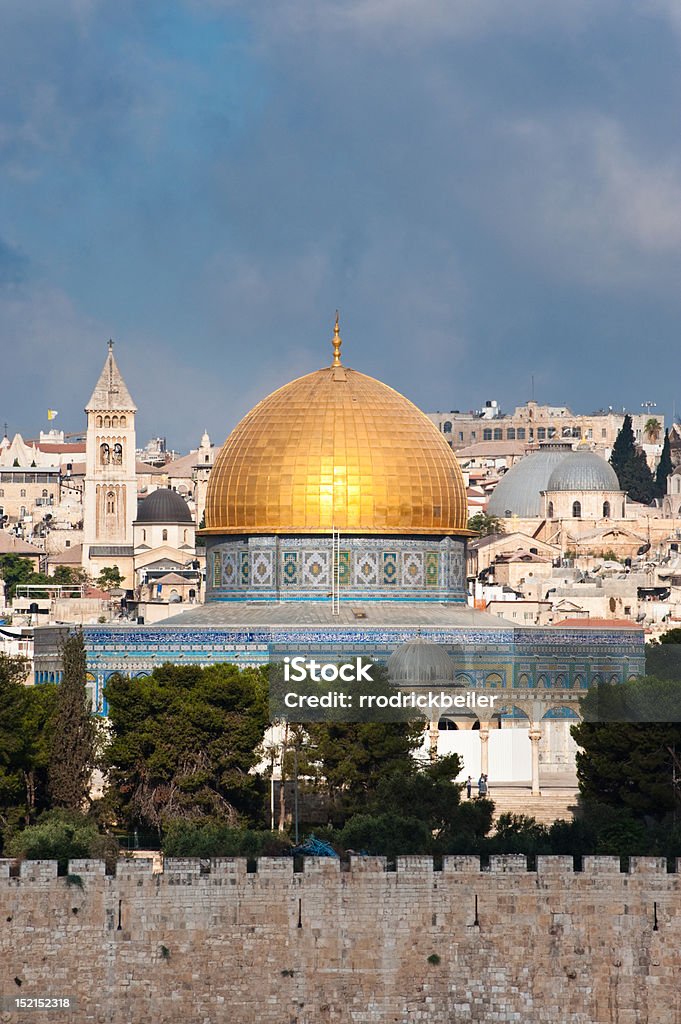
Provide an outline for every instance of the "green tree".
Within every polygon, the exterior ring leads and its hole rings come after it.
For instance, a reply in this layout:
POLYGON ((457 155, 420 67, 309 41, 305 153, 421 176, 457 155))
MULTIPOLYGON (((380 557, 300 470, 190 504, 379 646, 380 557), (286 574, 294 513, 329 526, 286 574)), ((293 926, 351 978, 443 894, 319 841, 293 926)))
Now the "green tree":
POLYGON ((659 462, 656 471, 655 480, 657 496, 661 498, 665 496, 667 489, 667 479, 672 473, 674 468, 671 457, 671 449, 668 429, 665 432, 663 446, 659 462))
POLYGON ((0 655, 0 830, 4 837, 11 828, 34 817, 41 810, 48 806, 47 783, 47 769, 51 729, 50 725, 56 698, 55 685, 27 686, 24 682, 28 665, 26 659, 0 655))
POLYGON ((118 857, 118 844, 114 837, 100 834, 96 824, 82 814, 60 811, 52 811, 42 816, 39 822, 15 834, 8 844, 7 853, 11 856, 32 860, 39 859, 57 860, 61 870, 66 870, 69 860, 79 858, 104 859, 109 867, 113 867, 118 857))
POLYGON ((64 638, 61 649, 62 677, 57 689, 57 698, 53 721, 53 732, 49 765, 49 788, 52 805, 76 811, 81 810, 87 800, 92 772, 95 767, 98 729, 86 686, 86 656, 82 631, 78 631, 64 638))
POLYGON ((676 682, 647 678, 641 678, 615 686, 604 683, 592 688, 580 702, 584 719, 572 727, 571 733, 582 749, 577 755, 577 772, 581 792, 585 800, 625 811, 638 820, 662 820, 679 806, 680 793, 674 780, 680 774, 677 750, 681 755, 681 689, 676 682))
POLYGON ((258 749, 268 722, 266 674, 264 670, 217 664, 207 667, 160 665, 149 677, 132 679, 116 674, 108 680, 106 690, 111 741, 105 753, 108 795, 119 815, 129 824, 159 829, 176 820, 203 822, 219 819, 232 826, 261 821, 264 811, 264 788, 261 780, 250 772, 259 760, 258 749))
POLYGON ((625 491, 631 500, 645 504, 650 504, 656 493, 655 482, 647 462, 645 454, 636 444, 632 426, 631 414, 626 414, 621 428, 614 443, 610 462, 617 475, 621 489, 625 491))
POLYGON ((649 417, 644 426, 644 432, 647 438, 650 443, 656 443, 661 433, 661 422, 655 417, 649 417))
POLYGON ((123 578, 117 565, 112 566, 107 566, 102 569, 97 579, 97 584, 101 589, 106 590, 116 589, 120 588, 123 582, 123 578))
POLYGON ((65 586, 92 585, 92 579, 85 569, 78 567, 65 566, 61 565, 56 567, 51 577, 51 583, 65 586))
POLYGON ((467 528, 477 533, 481 536, 485 536, 497 534, 503 534, 505 531, 505 526, 502 520, 495 516, 491 516, 484 512, 478 512, 468 520, 467 528))

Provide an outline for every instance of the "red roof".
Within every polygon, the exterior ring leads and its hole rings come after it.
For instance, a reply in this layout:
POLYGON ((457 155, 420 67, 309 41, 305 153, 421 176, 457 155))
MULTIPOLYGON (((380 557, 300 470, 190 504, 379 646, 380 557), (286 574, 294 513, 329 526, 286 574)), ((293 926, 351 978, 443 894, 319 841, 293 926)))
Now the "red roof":
POLYGON ((40 443, 35 446, 41 451, 47 453, 78 454, 87 452, 85 443, 40 443))

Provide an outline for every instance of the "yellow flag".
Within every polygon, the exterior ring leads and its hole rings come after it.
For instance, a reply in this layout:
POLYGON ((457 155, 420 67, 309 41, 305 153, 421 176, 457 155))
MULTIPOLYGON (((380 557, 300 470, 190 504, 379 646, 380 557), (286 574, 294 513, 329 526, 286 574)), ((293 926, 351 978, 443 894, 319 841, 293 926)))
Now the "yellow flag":
POLYGON ((48 421, 50 421, 54 419, 58 415, 58 411, 56 410, 48 409, 47 412, 47 417, 48 421))

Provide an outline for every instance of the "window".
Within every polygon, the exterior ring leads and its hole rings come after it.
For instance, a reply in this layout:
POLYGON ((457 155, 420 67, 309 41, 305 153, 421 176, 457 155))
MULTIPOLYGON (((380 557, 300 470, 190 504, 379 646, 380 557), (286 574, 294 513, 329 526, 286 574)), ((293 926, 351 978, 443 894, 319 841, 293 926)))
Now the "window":
POLYGON ((43 489, 42 492, 42 496, 43 498, 47 498, 48 496, 48 491, 47 489, 43 489))
POLYGON ((494 440, 498 441, 502 440, 503 432, 501 428, 495 428, 494 431, 494 440))
POLYGON ((607 430, 606 428, 602 428, 601 433, 602 438, 606 438, 607 436, 607 430))
POLYGON ((112 425, 112 427, 118 427, 119 419, 118 421, 118 416, 113 416, 111 421, 112 425))
POLYGON ((492 430, 489 428, 487 428, 483 430, 483 441, 488 441, 492 440, 492 430))
POLYGON ((581 518, 581 504, 579 501, 575 501, 572 506, 572 518, 581 518))
POLYGON ((4 497, 4 488, 0 488, 0 497, 4 497))
POLYGON ((538 440, 544 440, 546 437, 546 428, 542 427, 538 427, 540 428, 537 428, 537 436, 538 440))
POLYGON ((100 445, 100 465, 108 465, 110 461, 110 449, 108 444, 104 443, 100 445))
POLYGON ((185 529, 183 532, 183 539, 184 543, 187 543, 188 539, 188 530, 185 529))
POLYGON ((525 440, 526 436, 526 433, 525 428, 521 427, 517 429, 517 439, 520 440, 525 440))
POLYGON ((125 415, 122 415, 119 422, 121 427, 126 427, 127 425, 127 419, 125 415))
POLYGON ((443 432, 449 435, 452 431, 452 425, 451 421, 445 421, 443 425, 443 432))
POLYGON ((506 434, 507 440, 511 440, 511 441, 516 439, 516 433, 515 428, 508 428, 506 434))
POLYGON ((113 447, 113 455, 112 460, 113 464, 118 465, 122 465, 123 449, 121 443, 116 443, 113 447))
POLYGON ((209 455, 205 455, 205 456, 204 460, 206 464, 207 463, 209 462, 209 455))
POLYGON ((142 540, 145 541, 146 541, 146 530, 144 529, 142 529, 142 540))
POLYGON ((548 430, 548 438, 551 439, 555 438, 557 432, 555 427, 549 427, 548 430))
POLYGON ((101 415, 100 415, 96 417, 96 426, 100 428, 101 428, 103 424, 103 420, 101 415))
POLYGON ((65 547, 67 547, 67 548, 71 546, 71 541, 67 539, 65 542, 65 547))
POLYGON ((167 542, 168 538, 168 531, 167 529, 163 529, 162 534, 162 540, 167 542))
POLYGON ((548 506, 547 512, 547 516, 550 520, 554 518, 554 506, 552 501, 549 501, 548 506))
POLYGON ((104 427, 110 427, 111 425, 111 419, 109 416, 105 416, 104 419, 104 427))
POLYGON ((603 504, 603 508, 602 512, 603 518, 609 518, 611 509, 610 508, 610 504, 607 500, 603 504))
POLYGON ((26 496, 26 491, 25 489, 21 489, 20 492, 20 497, 25 498, 26 496))
POLYGON ((458 436, 459 441, 462 442, 463 442, 464 438, 464 433, 463 431, 459 431, 458 436))
POLYGON ((111 491, 106 494, 106 514, 115 514, 116 508, 116 497, 115 492, 111 491))
POLYGON ((476 431, 472 431, 471 434, 471 440, 474 441, 475 441, 477 437, 477 433, 476 431))

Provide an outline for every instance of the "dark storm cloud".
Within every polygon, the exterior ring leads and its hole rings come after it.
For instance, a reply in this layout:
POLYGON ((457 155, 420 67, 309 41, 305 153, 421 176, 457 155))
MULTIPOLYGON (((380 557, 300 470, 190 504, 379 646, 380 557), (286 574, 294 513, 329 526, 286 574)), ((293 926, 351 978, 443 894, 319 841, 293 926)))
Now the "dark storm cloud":
MULTIPOLYGON (((334 309, 340 306, 348 362, 391 383, 426 408, 472 407, 493 396, 508 407, 527 398, 534 373, 537 397, 582 409, 654 399, 670 412, 674 377, 655 374, 676 342, 681 241, 681 151, 677 128, 680 18, 671 2, 583 2, 427 0, 278 0, 265 4, 195 0, 186 3, 29 5, 7 3, 0 47, 0 226, 21 258, 14 269, 21 291, 0 304, 0 331, 15 340, 9 368, 19 381, 31 362, 37 404, 54 403, 55 380, 63 380, 66 412, 77 426, 110 333, 119 339, 119 358, 141 411, 141 433, 161 432, 187 447, 206 425, 218 440, 263 392, 327 361, 334 309)), ((11 388, 2 399, 12 418, 31 413, 11 388)))

